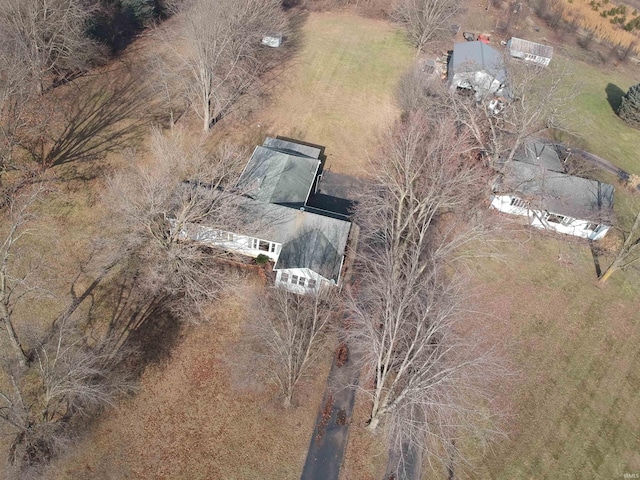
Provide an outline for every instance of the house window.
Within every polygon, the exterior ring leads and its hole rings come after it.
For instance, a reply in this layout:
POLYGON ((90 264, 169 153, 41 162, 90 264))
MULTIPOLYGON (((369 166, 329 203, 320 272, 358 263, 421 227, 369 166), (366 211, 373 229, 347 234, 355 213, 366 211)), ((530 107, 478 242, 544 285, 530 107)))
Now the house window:
POLYGON ((255 250, 258 249, 259 240, 254 238, 252 238, 250 244, 251 242, 251 249, 255 250))
POLYGON ((282 272, 280 277, 280 281, 284 283, 288 283, 289 279, 289 274, 285 272, 282 272))
POLYGON ((589 230, 594 231, 598 229, 599 227, 599 225, 594 223, 588 223, 584 226, 584 230, 589 230))
POLYGON ((565 216, 549 213, 546 216, 546 220, 549 222, 561 224, 565 221, 565 216))
POLYGON ((568 226, 573 223, 574 219, 570 217, 564 217, 563 222, 562 220, 562 225, 567 226, 568 226))
POLYGON ((291 278, 291 283, 294 284, 294 285, 298 283, 298 276, 296 275, 292 275, 291 278))
POLYGON ((259 250, 263 251, 268 252, 270 247, 269 246, 269 242, 261 240, 259 240, 259 250))
POLYGON ((305 286, 306 278, 304 277, 300 277, 298 281, 298 283, 299 285, 304 287, 305 286))
POLYGON ((276 244, 271 242, 269 248, 269 252, 271 253, 275 253, 277 245, 276 244))
POLYGON ((511 200, 510 205, 522 208, 527 208, 527 203, 524 201, 516 197, 513 197, 511 200))
POLYGON ((308 284, 308 288, 310 288, 312 289, 316 287, 316 280, 314 279, 309 279, 308 284))

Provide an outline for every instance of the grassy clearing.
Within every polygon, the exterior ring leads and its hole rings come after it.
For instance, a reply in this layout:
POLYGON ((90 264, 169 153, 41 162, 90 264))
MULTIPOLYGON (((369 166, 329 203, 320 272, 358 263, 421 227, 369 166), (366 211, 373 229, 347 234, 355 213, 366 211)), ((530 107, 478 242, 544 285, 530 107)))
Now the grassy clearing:
POLYGON ((165 479, 292 479, 299 478, 328 372, 328 359, 312 372, 313 380, 303 383, 294 400, 301 406, 285 410, 280 407, 272 389, 249 383, 235 373, 244 321, 246 298, 261 294, 260 289, 248 288, 224 299, 211 310, 211 323, 188 329, 166 365, 149 368, 143 377, 140 392, 97 423, 94 429, 66 459, 62 459, 47 478, 64 479, 94 478, 108 471, 108 478, 165 479))
POLYGON ((285 75, 285 85, 278 89, 271 105, 255 119, 251 128, 258 128, 266 134, 287 136, 327 146, 327 167, 340 173, 363 174, 367 156, 375 151, 377 144, 377 133, 396 118, 399 113, 393 99, 394 89, 400 77, 412 63, 414 54, 401 32, 387 22, 359 17, 348 12, 334 13, 312 13, 303 28, 303 46, 299 56, 285 75))
POLYGON ((527 243, 513 245, 508 253, 508 265, 488 261, 483 263, 478 279, 483 311, 493 312, 491 320, 493 333, 504 342, 522 375, 503 390, 516 411, 510 438, 485 457, 484 463, 474 475, 478 478, 508 479, 517 478, 558 479, 593 478, 622 478, 623 473, 640 473, 640 398, 637 393, 640 386, 640 319, 637 309, 640 280, 637 275, 618 273, 603 289, 596 285, 593 260, 588 248, 569 245, 562 239, 536 237, 527 243))
POLYGON ((605 72, 591 65, 557 56, 553 61, 572 74, 565 79, 570 87, 580 92, 574 100, 567 126, 576 135, 571 140, 586 149, 610 161, 619 167, 631 173, 640 174, 640 158, 637 154, 640 150, 640 131, 626 126, 619 118, 612 107, 612 103, 618 105, 622 94, 626 92, 631 85, 638 83, 636 79, 611 70, 605 72))

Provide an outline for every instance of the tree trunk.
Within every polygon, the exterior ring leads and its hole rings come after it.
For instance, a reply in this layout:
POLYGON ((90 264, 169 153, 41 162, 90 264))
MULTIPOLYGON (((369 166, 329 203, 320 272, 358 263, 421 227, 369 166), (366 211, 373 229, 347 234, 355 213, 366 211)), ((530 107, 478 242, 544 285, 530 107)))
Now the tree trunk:
POLYGON ((8 333, 10 341, 20 365, 21 367, 26 367, 28 361, 28 357, 25 352, 20 342, 16 332, 10 319, 4 316, 3 323, 4 323, 8 333))
POLYGON ((372 416, 369 421, 369 423, 367 426, 367 430, 368 428, 371 432, 375 432, 379 423, 380 419, 376 412, 376 416, 372 416))
POLYGON ((604 273, 599 279, 598 281, 600 284, 604 284, 614 272, 618 269, 614 262, 604 273))
POLYGON ((203 131, 207 133, 209 129, 211 124, 211 118, 210 101, 206 99, 203 103, 203 131))

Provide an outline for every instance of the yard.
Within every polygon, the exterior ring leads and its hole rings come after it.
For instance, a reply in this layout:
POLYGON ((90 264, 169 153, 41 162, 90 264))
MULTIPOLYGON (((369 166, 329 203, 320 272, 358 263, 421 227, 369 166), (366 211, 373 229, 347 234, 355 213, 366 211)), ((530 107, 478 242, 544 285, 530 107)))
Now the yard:
POLYGON ((242 290, 228 296, 212 307, 209 324, 186 328, 167 361, 150 366, 143 376, 139 393, 130 399, 122 401, 118 410, 108 412, 80 442, 68 457, 60 459, 46 478, 55 479, 111 478, 164 479, 292 479, 299 478, 331 361, 327 358, 310 372, 312 379, 301 387, 293 401, 300 404, 284 411, 276 397, 273 388, 266 388, 239 373, 238 365, 247 359, 241 355, 246 299, 263 294, 258 286, 248 286, 242 290))
MULTIPOLYGON (((56 462, 48 478, 64 479, 101 478, 178 478, 290 479, 299 478, 327 377, 331 355, 326 355, 297 393, 294 407, 285 411, 276 399, 273 388, 247 384, 238 376, 236 363, 246 315, 243 306, 246 298, 262 294, 258 290, 248 287, 211 307, 211 324, 183 328, 175 347, 166 360, 148 367, 142 377, 139 392, 131 398, 122 400, 117 409, 106 412, 68 455, 56 462)), ((398 116, 393 97, 396 82, 413 61, 413 53, 400 32, 388 23, 344 13, 310 13, 303 27, 303 47, 284 75, 284 83, 277 87, 268 106, 254 114, 248 126, 230 126, 244 138, 265 134, 288 136, 326 146, 327 167, 336 172, 363 175, 368 155, 375 151, 378 133, 398 116)), ((62 197, 51 209, 68 211, 74 224, 93 214, 86 206, 93 203, 73 193, 62 197)))
POLYGON ((379 132, 396 119, 399 113, 394 103, 394 89, 400 77, 412 63, 414 54, 400 31, 384 21, 363 18, 347 12, 310 13, 303 28, 304 36, 302 49, 290 69, 284 76, 285 85, 279 87, 271 105, 253 119, 251 128, 265 134, 286 136, 326 146, 327 161, 326 167, 338 173, 361 175, 365 173, 367 159, 376 149, 379 132))
POLYGON ((619 105, 621 96, 638 80, 614 69, 603 69, 575 60, 556 56, 553 61, 570 73, 566 80, 578 93, 569 110, 566 126, 575 137, 571 140, 583 148, 610 161, 627 172, 640 175, 640 159, 638 155, 640 148, 640 131, 626 126, 615 113, 614 109, 619 105))
POLYGON ((640 398, 637 391, 640 386, 640 318, 637 307, 637 299, 640 292, 640 277, 634 274, 616 274, 604 288, 597 285, 590 251, 586 246, 578 248, 565 243, 565 239, 545 238, 535 235, 533 241, 514 244, 508 249, 506 263, 483 262, 477 281, 483 311, 492 313, 481 322, 489 322, 494 336, 505 344, 518 369, 519 376, 503 388, 505 398, 513 407, 509 439, 499 444, 485 458, 474 478, 506 479, 511 478, 559 479, 592 478, 622 478, 624 473, 640 473, 640 398))

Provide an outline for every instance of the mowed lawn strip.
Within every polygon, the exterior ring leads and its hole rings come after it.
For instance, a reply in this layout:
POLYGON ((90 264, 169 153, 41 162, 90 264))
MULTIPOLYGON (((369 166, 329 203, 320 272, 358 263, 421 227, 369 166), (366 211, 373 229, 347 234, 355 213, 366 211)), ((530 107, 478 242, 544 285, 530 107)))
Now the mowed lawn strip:
POLYGON ((629 127, 617 116, 611 104, 617 105, 621 94, 626 92, 631 85, 638 83, 638 80, 613 70, 604 71, 586 63, 557 56, 554 60, 560 68, 565 68, 570 74, 566 78, 569 87, 578 90, 576 98, 572 102, 566 125, 572 134, 576 135, 583 148, 611 162, 629 173, 640 175, 640 131, 629 127))
POLYGON ((278 87, 271 106, 257 116, 263 133, 287 136, 326 146, 327 166, 333 171, 356 175, 365 173, 367 156, 375 153, 380 132, 400 116, 395 104, 394 92, 400 77, 413 64, 414 54, 401 31, 387 22, 363 18, 347 12, 337 13, 311 13, 303 28, 303 48, 284 77, 286 83, 278 87))
POLYGON ((478 281, 486 311, 496 312, 495 334, 508 345, 522 376, 512 386, 510 395, 516 412, 511 437, 486 457, 484 467, 477 472, 479 478, 506 479, 511 478, 562 479, 587 478, 621 478, 624 473, 640 472, 640 395, 640 315, 637 308, 637 300, 640 289, 638 275, 619 273, 603 288, 597 287, 592 258, 587 247, 577 248, 564 244, 562 240, 537 238, 529 247, 516 246, 509 256, 509 266, 487 262, 478 281))

